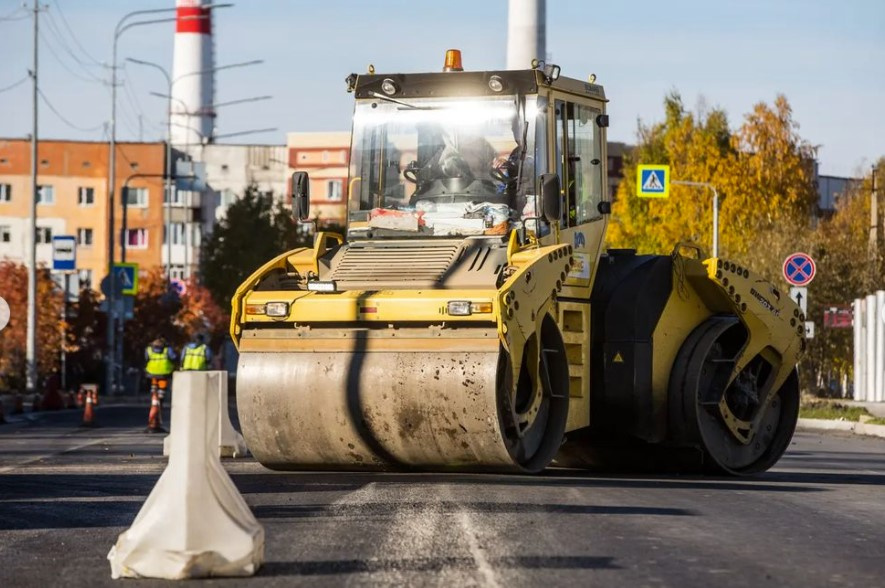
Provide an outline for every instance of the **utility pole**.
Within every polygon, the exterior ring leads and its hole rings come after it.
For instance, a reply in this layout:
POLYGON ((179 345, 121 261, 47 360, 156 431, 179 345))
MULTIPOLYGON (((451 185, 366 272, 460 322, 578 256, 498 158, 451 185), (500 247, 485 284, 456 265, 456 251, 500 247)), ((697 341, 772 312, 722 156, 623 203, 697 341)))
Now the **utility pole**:
POLYGON ((868 255, 869 270, 868 279, 868 286, 867 291, 871 289, 875 283, 878 270, 878 256, 879 252, 878 245, 878 205, 877 182, 877 176, 878 168, 873 165, 872 172, 872 186, 870 200, 870 221, 868 255))
POLYGON ((39 0, 34 0, 33 7, 33 61, 31 74, 32 78, 32 95, 33 123, 31 141, 31 178, 32 196, 30 210, 29 226, 30 234, 28 240, 29 247, 28 254, 29 271, 28 276, 27 333, 26 352, 26 392, 35 393, 37 385, 36 338, 36 304, 37 282, 36 253, 36 224, 38 188, 37 181, 38 155, 38 28, 39 0))

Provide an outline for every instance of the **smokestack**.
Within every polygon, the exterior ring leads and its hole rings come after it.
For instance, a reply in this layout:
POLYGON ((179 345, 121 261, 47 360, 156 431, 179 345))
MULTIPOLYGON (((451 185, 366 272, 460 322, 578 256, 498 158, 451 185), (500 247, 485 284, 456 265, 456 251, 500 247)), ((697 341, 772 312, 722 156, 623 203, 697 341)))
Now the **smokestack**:
POLYGON ((204 7, 212 0, 177 0, 177 17, 174 47, 172 86, 170 103, 172 144, 183 147, 212 141, 215 114, 212 108, 214 96, 214 58, 212 34, 211 8, 204 7))
POLYGON ((546 0, 509 0, 508 17, 507 62, 507 70, 529 69, 533 59, 546 60, 546 0))

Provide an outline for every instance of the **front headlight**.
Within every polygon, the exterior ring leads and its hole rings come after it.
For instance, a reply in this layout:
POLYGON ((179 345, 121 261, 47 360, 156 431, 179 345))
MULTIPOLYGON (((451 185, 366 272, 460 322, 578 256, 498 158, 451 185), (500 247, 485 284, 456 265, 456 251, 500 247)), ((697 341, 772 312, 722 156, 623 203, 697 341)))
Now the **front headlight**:
POLYGON ((492 302, 451 301, 450 301, 447 304, 447 313, 452 316, 469 316, 473 314, 486 314, 492 312, 492 302))
POLYGON ((265 315, 273 317, 287 317, 289 309, 289 302, 268 302, 265 306, 265 315))

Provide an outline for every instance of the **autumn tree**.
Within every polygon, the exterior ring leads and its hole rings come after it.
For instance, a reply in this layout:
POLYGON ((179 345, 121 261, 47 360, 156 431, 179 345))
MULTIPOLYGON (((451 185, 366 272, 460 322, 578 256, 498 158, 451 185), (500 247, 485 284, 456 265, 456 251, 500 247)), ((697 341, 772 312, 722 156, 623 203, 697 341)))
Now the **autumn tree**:
MULTIPOLYGON (((8 261, 0 261, 0 296, 6 300, 10 309, 10 322, 0 333, 0 391, 24 391, 26 383, 26 355, 28 271, 24 265, 8 261)), ((61 335, 62 330, 61 315, 62 294, 47 268, 39 267, 37 271, 37 300, 36 351, 38 382, 49 375, 59 371, 61 335)))
POLYGON ((292 213, 270 194, 261 193, 254 185, 247 188, 243 196, 235 201, 228 209, 226 215, 214 229, 212 235, 203 241, 201 261, 201 281, 224 310, 229 309, 232 296, 237 287, 253 272, 269 260, 288 250, 310 244, 310 238, 300 231, 292 213))
POLYGON ((712 183, 720 195, 720 254, 747 262, 758 259, 758 245, 773 233, 783 234, 787 225, 791 233, 809 225, 817 196, 813 180, 814 149, 798 135, 798 127, 786 98, 778 95, 773 105, 758 103, 735 132, 730 130, 725 112, 720 109, 691 113, 685 107, 680 96, 674 92, 664 99, 665 117, 663 122, 638 126, 639 145, 625 163, 625 177, 619 188, 613 211, 609 242, 611 246, 635 248, 644 252, 669 252, 678 241, 693 241, 708 247, 712 240, 712 202, 710 192, 698 187, 673 185, 669 199, 640 199, 635 196, 636 166, 641 163, 670 164, 672 180, 712 183))

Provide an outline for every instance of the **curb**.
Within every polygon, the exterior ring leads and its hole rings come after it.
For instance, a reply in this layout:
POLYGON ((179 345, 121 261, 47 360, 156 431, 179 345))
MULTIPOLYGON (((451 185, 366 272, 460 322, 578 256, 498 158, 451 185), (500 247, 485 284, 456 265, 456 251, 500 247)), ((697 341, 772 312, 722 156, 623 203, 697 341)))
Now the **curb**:
POLYGON ((798 418, 797 430, 834 431, 848 432, 860 435, 885 438, 885 425, 876 425, 852 421, 798 418))

